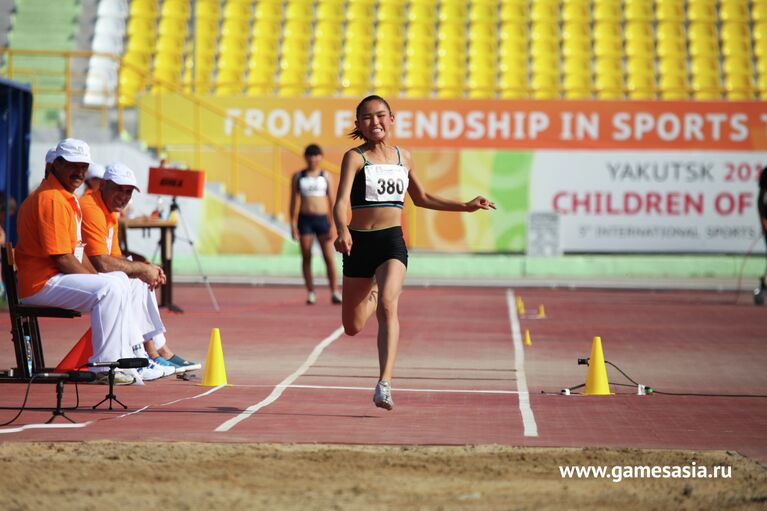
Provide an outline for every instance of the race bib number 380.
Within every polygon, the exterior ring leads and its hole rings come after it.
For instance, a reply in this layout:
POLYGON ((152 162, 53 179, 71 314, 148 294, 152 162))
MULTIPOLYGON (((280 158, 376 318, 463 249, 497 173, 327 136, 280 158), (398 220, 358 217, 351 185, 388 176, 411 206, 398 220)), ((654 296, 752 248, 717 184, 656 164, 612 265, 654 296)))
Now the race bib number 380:
POLYGON ((408 175, 406 167, 398 165, 383 164, 379 165, 367 165, 364 167, 366 187, 366 200, 372 202, 404 202, 404 198, 408 187, 408 175))

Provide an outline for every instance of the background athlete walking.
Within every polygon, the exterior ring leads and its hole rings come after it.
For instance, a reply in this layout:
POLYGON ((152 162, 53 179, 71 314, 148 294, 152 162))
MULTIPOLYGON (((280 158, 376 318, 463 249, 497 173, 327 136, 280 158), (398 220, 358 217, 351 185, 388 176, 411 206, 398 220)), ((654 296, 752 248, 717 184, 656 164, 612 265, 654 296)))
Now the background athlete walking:
POLYGON ((408 255, 402 232, 402 210, 406 192, 416 206, 435 210, 473 212, 479 209, 495 208, 495 204, 484 197, 479 196, 466 203, 437 196, 426 192, 416 177, 409 152, 394 145, 390 141, 395 119, 389 105, 381 96, 367 96, 356 108, 355 129, 350 133, 351 138, 364 140, 363 144, 346 152, 343 158, 339 186, 333 213, 338 234, 335 244, 335 249, 343 254, 343 294, 342 321, 346 333, 353 336, 361 331, 369 317, 375 312, 378 320, 378 350, 380 373, 373 400, 376 406, 390 410, 395 406, 391 394, 391 383, 399 338, 398 303, 406 271, 408 255), (347 213, 350 205, 352 210, 352 218, 347 224, 347 213))
POLYGON ((307 304, 316 304, 316 294, 313 281, 311 264, 313 239, 317 238, 326 264, 332 303, 337 304, 341 303, 341 297, 337 287, 337 277, 331 241, 331 227, 330 214, 334 200, 334 192, 330 176, 319 167, 323 157, 321 148, 314 143, 306 147, 304 155, 307 166, 304 170, 296 172, 293 177, 290 200, 290 217, 292 237, 299 242, 302 256, 302 268, 307 294, 307 304))

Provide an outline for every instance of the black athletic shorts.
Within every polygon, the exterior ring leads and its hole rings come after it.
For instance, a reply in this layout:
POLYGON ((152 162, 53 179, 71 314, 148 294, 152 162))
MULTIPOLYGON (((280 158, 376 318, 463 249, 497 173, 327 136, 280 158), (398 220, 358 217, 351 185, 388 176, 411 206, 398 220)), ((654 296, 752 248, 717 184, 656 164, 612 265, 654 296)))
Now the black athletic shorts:
POLYGON ((369 278, 374 276, 376 269, 387 260, 396 259, 400 261, 407 267, 408 259, 408 252, 405 243, 401 226, 371 231, 357 231, 350 229, 352 240, 351 256, 343 255, 343 275, 347 277, 369 278))
POLYGON ((307 235, 314 234, 317 236, 324 236, 328 234, 330 230, 330 226, 327 215, 319 215, 299 214, 297 224, 300 235, 307 235))

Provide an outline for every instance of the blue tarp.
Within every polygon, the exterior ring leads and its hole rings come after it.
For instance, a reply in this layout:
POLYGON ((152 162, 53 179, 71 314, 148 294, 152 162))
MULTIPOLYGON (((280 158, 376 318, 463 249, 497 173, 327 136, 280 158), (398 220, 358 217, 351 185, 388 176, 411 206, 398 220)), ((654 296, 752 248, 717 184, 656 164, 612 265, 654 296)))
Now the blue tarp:
POLYGON ((4 196, 4 211, 0 212, 3 217, 3 227, 7 235, 8 240, 15 244, 17 239, 15 216, 9 215, 9 197, 13 197, 18 205, 22 202, 29 192, 29 152, 31 139, 32 95, 30 86, 0 78, 0 195, 4 196))

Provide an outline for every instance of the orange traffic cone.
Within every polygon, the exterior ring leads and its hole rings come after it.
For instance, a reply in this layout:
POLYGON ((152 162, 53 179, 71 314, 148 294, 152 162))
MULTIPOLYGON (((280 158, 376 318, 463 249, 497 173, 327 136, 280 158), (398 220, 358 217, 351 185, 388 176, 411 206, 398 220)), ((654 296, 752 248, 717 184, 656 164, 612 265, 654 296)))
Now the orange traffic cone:
POLYGON ((597 336, 593 340, 591 354, 589 361, 584 393, 586 395, 611 395, 606 370, 605 361, 602 348, 601 338, 597 336))
POLYGON ((92 336, 92 331, 90 327, 85 333, 55 368, 53 372, 62 373, 78 370, 88 370, 82 366, 89 362, 89 357, 93 355, 92 336))

